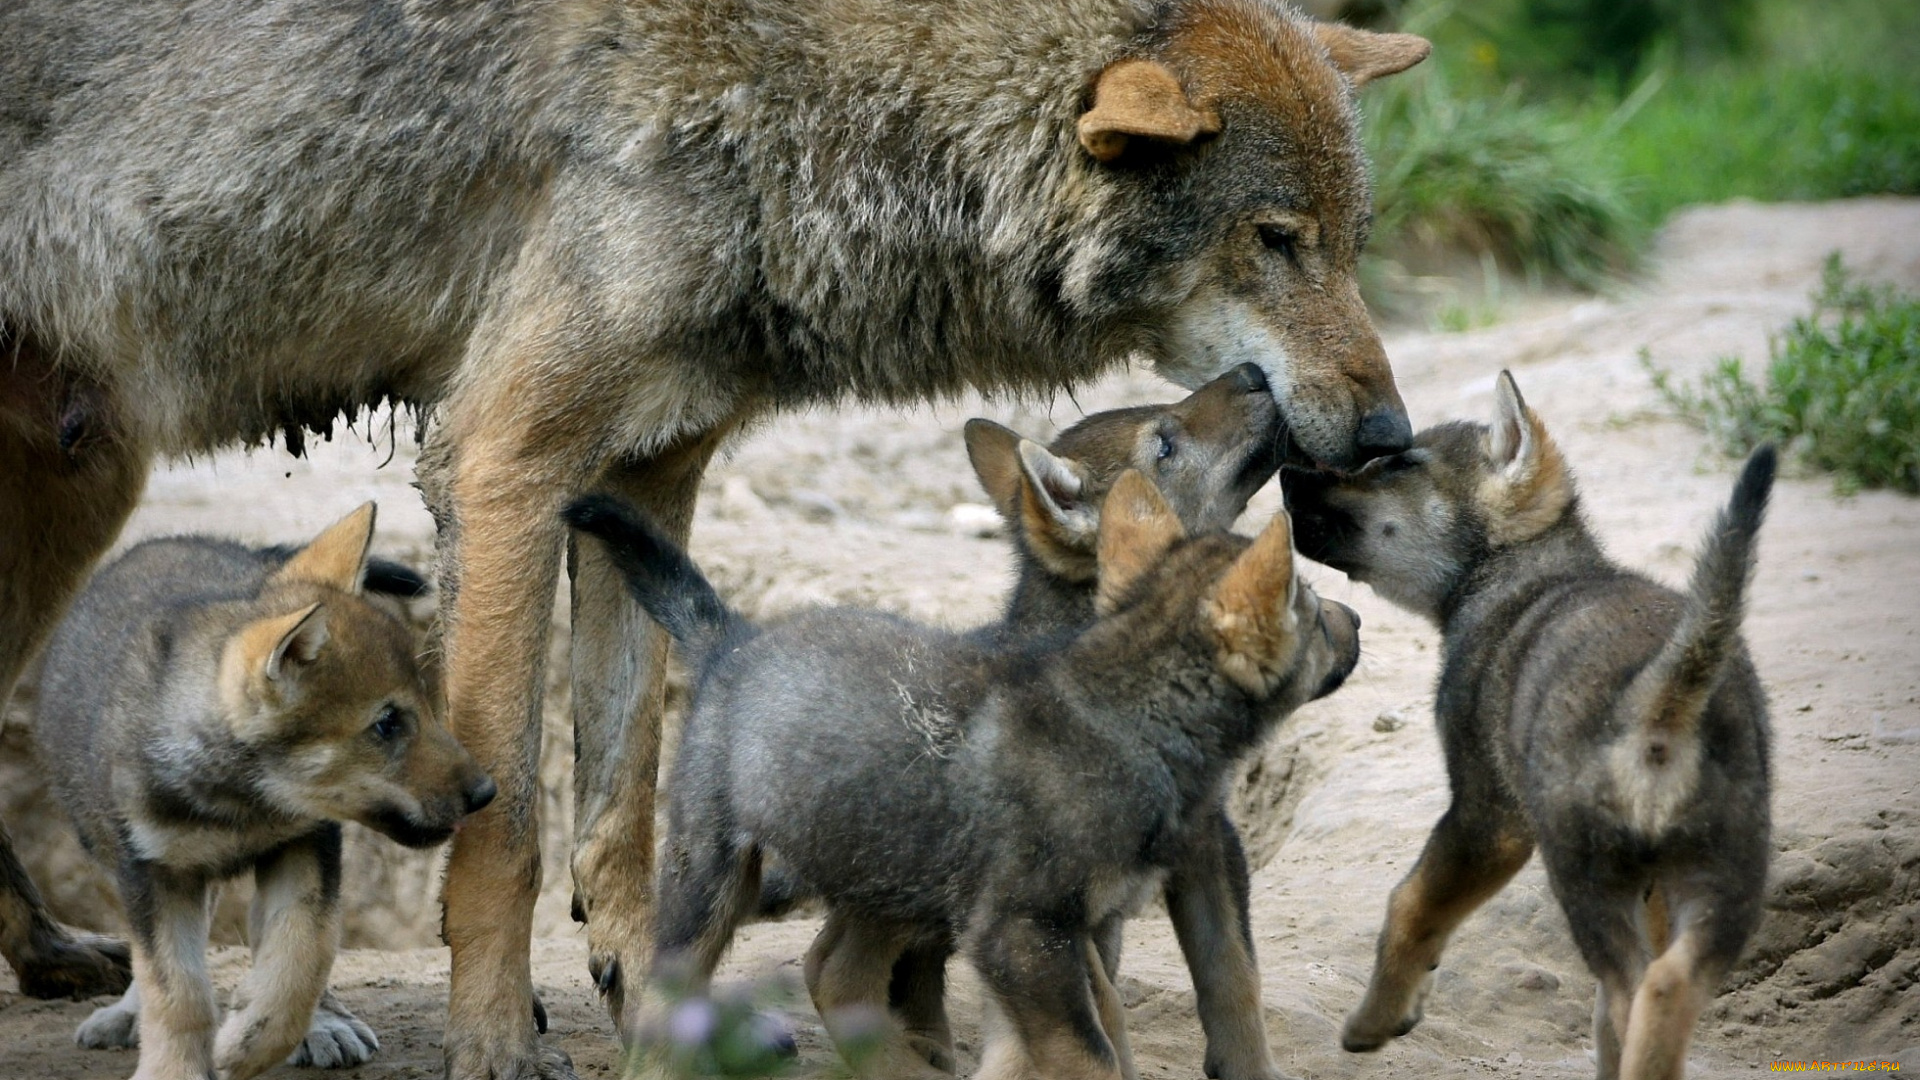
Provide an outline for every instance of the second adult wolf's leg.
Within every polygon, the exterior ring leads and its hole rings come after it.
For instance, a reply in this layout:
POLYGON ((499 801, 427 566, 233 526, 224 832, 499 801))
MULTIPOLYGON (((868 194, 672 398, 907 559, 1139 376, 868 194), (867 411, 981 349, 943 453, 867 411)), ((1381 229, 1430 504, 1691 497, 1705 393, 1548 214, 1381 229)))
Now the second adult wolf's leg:
MULTIPOLYGON (((23 330, 0 323, 0 705, 8 698, 29 659, 46 639, 98 559, 115 539, 141 495, 150 456, 127 437, 114 399, 103 389, 55 367, 23 330)), ((0 951, 18 975, 23 993, 37 997, 82 997, 125 990, 131 975, 126 946, 90 935, 75 935, 55 922, 13 850, 10 834, 0 825, 0 951)))
MULTIPOLYGON (((568 551, 571 581, 573 721, 575 736, 575 842, 572 860, 576 916, 587 920, 590 971, 622 1033, 632 1032, 639 996, 629 984, 647 970, 654 844, 654 812, 668 639, 631 597, 601 545, 572 543, 568 551)), ((704 468, 729 427, 687 440, 645 460, 616 463, 597 483, 642 507, 677 542, 684 544, 690 531, 695 498, 704 468)))

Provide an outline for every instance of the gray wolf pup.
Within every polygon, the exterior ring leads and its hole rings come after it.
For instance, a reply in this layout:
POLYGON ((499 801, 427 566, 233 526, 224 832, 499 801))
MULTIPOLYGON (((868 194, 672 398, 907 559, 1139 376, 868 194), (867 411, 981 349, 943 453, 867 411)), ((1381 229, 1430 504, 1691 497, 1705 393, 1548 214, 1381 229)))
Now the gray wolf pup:
MULTIPOLYGON (((1114 409, 1088 416, 1064 431, 1046 449, 987 419, 970 420, 964 429, 969 457, 982 484, 1007 520, 1016 555, 1016 579, 1002 619, 970 633, 977 640, 1006 643, 1077 632, 1094 623, 1100 508, 1116 479, 1131 467, 1151 478, 1189 534, 1229 528, 1280 462, 1284 431, 1264 375, 1254 365, 1243 365, 1177 403, 1114 409)), ((1209 1075, 1229 1080, 1273 1074, 1259 1003, 1258 976, 1252 952, 1247 868, 1238 833, 1222 806, 1217 809, 1218 837, 1187 845, 1164 883, 1167 903, 1198 991, 1209 1075)), ((871 987, 883 986, 909 1041, 935 1067, 952 1070, 956 1061, 944 1006, 944 972, 953 942, 914 943, 894 962, 888 949, 902 947, 895 925, 865 926, 845 907, 833 910, 808 960, 809 983, 822 998, 878 997, 871 987)), ((796 898, 797 885, 777 861, 762 867, 761 914, 771 914, 796 898)), ((1094 938, 1108 981, 1117 978, 1123 920, 1112 918, 1094 938)))
MULTIPOLYGON (((833 910, 850 909, 863 927, 892 926, 891 955, 912 944, 960 942, 1016 1036, 994 1040, 980 1076, 1115 1077, 1131 1074, 1120 1004, 1093 941, 1181 862, 1186 846, 1219 842, 1218 808, 1234 763, 1295 707, 1338 688, 1358 656, 1357 619, 1347 608, 1321 601, 1293 574, 1288 522, 1280 514, 1254 542, 1219 531, 1191 539, 1148 479, 1129 470, 1107 495, 1099 524, 1097 622, 1081 633, 1000 645, 857 609, 817 610, 757 628, 727 609, 682 551, 627 504, 599 495, 567 509, 573 527, 602 538, 640 603, 681 643, 694 667, 696 694, 672 773, 668 842, 658 881, 656 971, 677 971, 702 990, 757 893, 762 856, 774 854, 833 910)), ((884 1004, 885 980, 856 986, 823 969, 817 947, 807 966, 816 1004, 831 1030, 850 1004, 884 1004)), ((876 1076, 943 1076, 895 1030, 868 1064, 876 1076)))
POLYGON ((325 992, 339 938, 340 821, 360 822, 412 847, 444 842, 461 818, 487 804, 496 787, 442 725, 411 627, 361 594, 375 514, 370 502, 291 554, 199 537, 156 539, 136 546, 96 575, 49 642, 36 728, 45 765, 88 850, 116 877, 131 929, 134 982, 120 1003, 97 1011, 78 1031, 84 1046, 140 1045, 140 1080, 245 1080, 293 1056, 296 1064, 358 1065, 378 1046, 372 1032, 325 992), (249 924, 254 963, 238 1009, 215 1034, 216 1006, 204 968, 210 886, 250 869, 257 888, 249 924))
POLYGON ((1679 1078, 1695 1020, 1735 960, 1759 917, 1769 854, 1769 731, 1766 701, 1739 635, 1746 586, 1776 464, 1771 446, 1753 453, 1704 544, 1685 593, 1674 592, 1609 561, 1585 524, 1566 463, 1508 374, 1501 374, 1492 426, 1451 422, 1420 433, 1413 448, 1341 477, 1287 470, 1282 478, 1303 551, 1439 624, 1445 640, 1436 711, 1454 798, 1410 874, 1393 892, 1367 996, 1344 1026, 1343 1046, 1370 1051, 1417 1025, 1444 944, 1455 926, 1517 873, 1537 844, 1582 956, 1600 983, 1593 1030, 1601 1080, 1679 1078))
MULTIPOLYGON (((1342 466, 1407 446, 1412 431, 1355 282, 1371 209, 1355 104, 1357 88, 1422 60, 1427 42, 1309 22, 1276 0, 646 0, 12 0, 0 60, 0 689, 7 689, 123 524, 153 458, 305 432, 384 399, 433 407, 419 478, 439 525, 449 719, 501 790, 455 840, 443 900, 453 960, 446 1054, 456 1080, 572 1075, 563 1053, 538 1045, 528 942, 541 868, 535 819, 542 659, 566 539, 557 511, 596 486, 627 494, 683 540, 702 468, 721 442, 769 410, 842 400, 913 401, 967 387, 1041 393, 1141 356, 1188 387, 1249 361, 1262 366, 1287 418, 1293 454, 1342 466)), ((579 756, 573 882, 590 941, 589 962, 617 1024, 627 1024, 622 964, 646 966, 663 636, 646 622, 596 548, 574 552, 573 710, 579 756)))

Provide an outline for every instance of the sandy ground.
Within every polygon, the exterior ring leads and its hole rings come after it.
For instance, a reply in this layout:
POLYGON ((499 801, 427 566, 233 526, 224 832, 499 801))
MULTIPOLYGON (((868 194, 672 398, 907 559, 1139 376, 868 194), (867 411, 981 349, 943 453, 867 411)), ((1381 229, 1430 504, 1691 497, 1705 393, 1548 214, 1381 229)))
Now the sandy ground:
MULTIPOLYGON (((1898 1060, 1920 1069, 1920 584, 1920 501, 1880 492, 1841 497, 1819 476, 1783 480, 1765 531, 1747 635, 1773 704, 1776 736, 1775 861, 1766 922, 1699 1029, 1689 1075, 1711 1077, 1766 1071, 1771 1060, 1898 1060)), ((1422 1027, 1377 1056, 1347 1056, 1336 1046, 1339 1021, 1360 998, 1387 892, 1411 864, 1447 796, 1430 714, 1436 635, 1367 592, 1322 569, 1316 585, 1363 612, 1365 660, 1346 690, 1299 713, 1250 766, 1236 804, 1256 862, 1252 908, 1270 1036, 1283 1071, 1306 1077, 1590 1077, 1592 988, 1536 863, 1464 927, 1445 959, 1422 1027)), ((1574 463, 1593 522, 1618 558, 1678 584, 1709 516, 1727 495, 1733 467, 1660 407, 1636 354, 1688 375, 1728 353, 1763 358, 1767 333, 1803 310, 1825 253, 1838 247, 1863 275, 1920 289, 1920 201, 1865 200, 1809 206, 1737 205, 1689 212, 1672 223, 1644 280, 1607 299, 1527 301, 1476 333, 1393 333, 1387 345, 1416 423, 1488 413, 1494 373, 1508 366, 1574 463)), ((817 601, 869 603, 960 626, 991 617, 1009 572, 1002 541, 967 535, 950 523, 954 506, 981 501, 967 469, 958 431, 966 416, 990 415, 1039 437, 1093 409, 1176 396, 1149 375, 1124 375, 1046 404, 960 402, 906 413, 847 411, 787 417, 753 434, 710 471, 694 551, 737 604, 763 615, 817 601)), ((348 434, 298 462, 277 453, 230 454, 157 473, 128 537, 196 529, 278 541, 306 536, 367 497, 382 501, 381 549, 423 561, 430 551, 428 522, 411 490, 405 435, 390 466, 384 430, 376 446, 348 434)), ((540 904, 534 973, 553 1016, 553 1035, 588 1076, 616 1068, 610 1028, 586 986, 584 936, 566 921, 567 751, 562 694, 548 705, 548 885, 540 904)), ((446 967, 443 948, 351 949, 337 964, 335 984, 384 1041, 376 1061, 344 1074, 371 1079, 439 1075, 446 967)), ((1162 914, 1151 909, 1130 925, 1122 982, 1136 1055, 1145 1077, 1199 1077, 1202 1044, 1184 964, 1162 914)), ((1 808, 68 919, 111 926, 111 904, 44 804, 24 752, 30 690, 14 704, 0 752, 1 808)), ((70 1032, 95 1004, 26 1001, 0 971, 0 1077, 116 1078, 132 1071, 132 1055, 76 1050, 70 1032)), ((435 860, 393 857, 357 836, 350 944, 424 947, 433 941, 435 860)), ((744 931, 724 977, 793 979, 816 922, 801 918, 744 931)), ((978 1051, 978 987, 958 971, 955 1010, 966 1065, 978 1051)), ((834 1067, 815 1015, 795 999, 806 1075, 834 1067)), ((218 950, 217 979, 230 988, 245 968, 242 949, 218 950)), ((1279 501, 1269 486, 1242 527, 1256 527, 1279 501)))

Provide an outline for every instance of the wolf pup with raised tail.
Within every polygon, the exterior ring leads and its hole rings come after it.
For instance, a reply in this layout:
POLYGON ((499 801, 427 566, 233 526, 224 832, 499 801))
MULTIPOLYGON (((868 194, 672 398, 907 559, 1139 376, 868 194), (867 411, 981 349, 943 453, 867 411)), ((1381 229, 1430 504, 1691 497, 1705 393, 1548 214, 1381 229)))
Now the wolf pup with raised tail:
MULTIPOLYGON (((1189 535, 1229 528, 1280 464, 1286 432, 1263 371, 1249 363, 1215 380, 1178 402, 1106 410, 1081 419, 1045 448, 988 419, 971 419, 964 429, 969 458, 984 488, 1006 520, 1015 551, 1016 579, 1002 619, 970 632, 976 640, 1006 644, 1084 630, 1096 620, 1097 551, 1102 504, 1119 475, 1134 468, 1153 480, 1189 535)), ((1223 791, 1214 835, 1190 841, 1163 885, 1167 906, 1197 990, 1199 1015, 1207 1038, 1206 1071, 1219 1080, 1266 1078, 1274 1072, 1261 1011, 1249 916, 1248 871, 1240 838, 1225 809, 1223 791)), ((944 970, 956 943, 945 941, 902 944, 894 926, 864 926, 850 908, 832 910, 805 967, 810 987, 822 1000, 866 999, 891 1003, 910 1043, 936 1068, 955 1068, 954 1046, 944 1007, 944 970), (837 986, 821 986, 829 972, 837 986)), ((765 867, 762 892, 763 915, 795 898, 798 885, 777 861, 765 867)), ((1094 940, 1108 980, 1117 979, 1123 920, 1104 923, 1094 940)))
POLYGON ((1418 434, 1414 447, 1343 476, 1285 470, 1282 480, 1304 553, 1371 585, 1383 597, 1435 620, 1445 637, 1436 708, 1453 797, 1410 875, 1393 891, 1370 987, 1342 1033, 1346 1050, 1370 1051, 1417 1025, 1442 949, 1454 928, 1517 873, 1537 844, 1580 951, 1599 984, 1594 1033, 1601 1080, 1680 1078, 1694 1022, 1736 959, 1759 918, 1769 855, 1768 705, 1739 633, 1755 542, 1775 474, 1776 452, 1765 446, 1752 455, 1708 536, 1685 592, 1672 591, 1610 561, 1583 520, 1569 469, 1538 417, 1526 408, 1511 375, 1501 373, 1493 424, 1447 423, 1418 434))
POLYGON ((245 1080, 290 1058, 296 1065, 349 1066, 365 1061, 378 1046, 374 1033, 326 991, 340 935, 341 821, 358 821, 410 847, 426 847, 448 839, 459 820, 490 802, 496 787, 442 724, 414 629, 364 591, 412 596, 425 582, 403 568, 367 559, 376 512, 369 502, 299 549, 256 549, 199 536, 143 542, 100 571, 49 641, 36 725, 42 757, 86 847, 116 879, 131 929, 134 981, 120 1002, 97 1011, 79 1028, 78 1041, 92 1047, 140 1046, 140 1080, 245 1080), (254 966, 236 1007, 216 1035, 217 1008, 204 966, 210 886, 249 869, 257 886, 249 923, 254 966))
MULTIPOLYGON (((729 610, 676 544, 624 503, 603 496, 578 501, 566 513, 574 527, 602 539, 638 601, 685 649, 697 688, 672 776, 669 833, 657 885, 656 964, 702 990, 756 894, 762 858, 772 853, 829 906, 891 933, 884 950, 925 942, 960 942, 1012 1030, 990 1041, 978 1076, 1130 1077, 1121 1005, 1094 944, 1104 924, 1123 916, 1179 863, 1188 844, 1217 842, 1220 793, 1236 763, 1293 709, 1340 686, 1358 656, 1357 618, 1345 607, 1321 601, 1294 575, 1289 526, 1283 513, 1253 542, 1221 531, 1190 538, 1149 479, 1131 470, 1115 481, 1099 515, 1097 621, 1083 632, 1001 643, 932 629, 869 610, 817 609, 759 628, 729 610)), ((809 956, 815 1002, 828 1026, 886 988, 850 984, 809 956)), ((892 1029, 861 1070, 887 1077, 946 1077, 892 1029)))

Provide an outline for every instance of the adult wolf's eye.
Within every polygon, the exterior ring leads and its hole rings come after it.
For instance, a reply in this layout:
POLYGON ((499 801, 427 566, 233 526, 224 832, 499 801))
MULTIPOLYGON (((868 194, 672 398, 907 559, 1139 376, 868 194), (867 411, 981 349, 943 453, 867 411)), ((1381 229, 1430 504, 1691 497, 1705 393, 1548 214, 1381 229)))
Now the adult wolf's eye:
POLYGON ((1298 235, 1286 227, 1274 224, 1260 224, 1258 228, 1259 237, 1265 247, 1282 255, 1293 263, 1298 263, 1298 235))
POLYGON ((385 706, 369 729, 376 739, 383 742, 391 742, 405 734, 407 728, 405 715, 393 705, 385 706))

